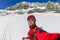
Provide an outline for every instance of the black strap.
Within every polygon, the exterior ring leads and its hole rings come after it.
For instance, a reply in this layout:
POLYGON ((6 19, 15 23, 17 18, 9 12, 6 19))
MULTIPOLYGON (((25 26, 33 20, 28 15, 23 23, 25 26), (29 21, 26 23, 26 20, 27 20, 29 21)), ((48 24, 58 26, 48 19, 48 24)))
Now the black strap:
POLYGON ((38 40, 36 34, 37 27, 35 27, 34 32, 34 33, 30 35, 30 40, 33 40, 34 36, 36 36, 36 40, 38 40))
POLYGON ((34 34, 31 34, 30 36, 30 40, 33 40, 34 34))
POLYGON ((40 33, 47 32, 45 30, 41 29, 40 32, 40 33))

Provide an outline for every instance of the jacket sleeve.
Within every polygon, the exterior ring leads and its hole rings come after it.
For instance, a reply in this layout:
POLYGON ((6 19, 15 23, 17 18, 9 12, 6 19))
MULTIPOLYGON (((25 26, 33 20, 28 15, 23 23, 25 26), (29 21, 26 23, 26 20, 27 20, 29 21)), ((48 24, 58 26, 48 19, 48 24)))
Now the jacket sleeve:
POLYGON ((36 31, 36 35, 39 40, 46 40, 44 38, 46 37, 47 33, 47 32, 42 31, 44 30, 38 29, 36 31))
POLYGON ((39 40, 56 40, 59 36, 60 38, 60 34, 58 33, 53 33, 45 32, 41 32, 41 29, 39 29, 36 31, 36 35, 39 40))

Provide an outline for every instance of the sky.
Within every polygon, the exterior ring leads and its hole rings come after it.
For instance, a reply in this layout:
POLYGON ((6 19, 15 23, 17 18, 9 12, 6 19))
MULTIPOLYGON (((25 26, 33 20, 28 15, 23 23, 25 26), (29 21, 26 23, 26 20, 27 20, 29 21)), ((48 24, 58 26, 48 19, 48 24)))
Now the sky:
POLYGON ((59 2, 60 4, 60 0, 0 0, 0 9, 4 9, 5 8, 16 4, 17 3, 21 2, 22 1, 33 2, 49 2, 47 1, 59 2))

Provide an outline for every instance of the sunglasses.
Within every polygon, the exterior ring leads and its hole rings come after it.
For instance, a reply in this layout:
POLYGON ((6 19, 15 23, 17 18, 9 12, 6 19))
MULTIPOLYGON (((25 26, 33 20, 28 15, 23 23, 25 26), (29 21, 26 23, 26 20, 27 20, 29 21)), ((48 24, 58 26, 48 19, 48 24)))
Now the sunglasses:
POLYGON ((27 20, 36 20, 34 18, 30 18, 27 20))

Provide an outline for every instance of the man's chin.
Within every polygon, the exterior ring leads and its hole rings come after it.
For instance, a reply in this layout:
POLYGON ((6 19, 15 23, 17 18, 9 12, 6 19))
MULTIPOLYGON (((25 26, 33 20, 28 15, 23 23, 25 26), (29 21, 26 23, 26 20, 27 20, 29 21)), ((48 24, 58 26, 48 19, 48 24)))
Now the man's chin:
POLYGON ((30 25, 28 26, 32 26, 34 25, 30 25))

